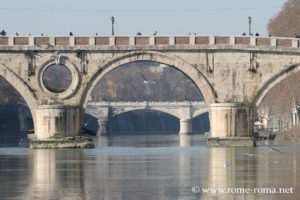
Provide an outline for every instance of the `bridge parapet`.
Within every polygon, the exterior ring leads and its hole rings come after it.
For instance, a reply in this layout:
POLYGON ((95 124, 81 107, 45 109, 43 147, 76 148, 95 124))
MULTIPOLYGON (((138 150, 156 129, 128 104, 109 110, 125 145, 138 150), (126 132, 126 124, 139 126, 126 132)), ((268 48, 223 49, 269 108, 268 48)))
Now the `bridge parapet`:
POLYGON ((195 106, 206 107, 206 103, 205 102, 193 101, 187 101, 181 102, 183 101, 177 102, 149 102, 145 101, 141 102, 109 102, 101 101, 99 102, 89 102, 88 105, 89 106, 107 107, 108 106, 116 107, 121 106, 123 107, 128 106, 167 106, 177 106, 175 107, 182 106, 195 106))
POLYGON ((226 45, 247 46, 270 47, 300 48, 300 39, 296 38, 273 37, 237 36, 220 36, 190 35, 188 36, 70 36, 28 36, 30 37, 16 36, 0 37, 0 49, 4 47, 12 47, 14 46, 27 48, 32 47, 38 48, 47 46, 50 47, 70 47, 79 46, 84 49, 92 46, 96 47, 119 46, 168 46, 187 45, 191 46, 212 45, 226 45))
POLYGON ((182 118, 183 116, 182 110, 188 108, 189 111, 188 114, 185 112, 188 116, 188 118, 193 118, 208 111, 207 105, 204 101, 202 102, 197 101, 191 102, 186 101, 184 102, 149 102, 143 101, 145 102, 89 102, 86 108, 89 113, 97 117, 102 116, 103 109, 110 109, 110 115, 115 116, 127 112, 137 110, 147 109, 161 111, 172 115, 178 118, 182 118))

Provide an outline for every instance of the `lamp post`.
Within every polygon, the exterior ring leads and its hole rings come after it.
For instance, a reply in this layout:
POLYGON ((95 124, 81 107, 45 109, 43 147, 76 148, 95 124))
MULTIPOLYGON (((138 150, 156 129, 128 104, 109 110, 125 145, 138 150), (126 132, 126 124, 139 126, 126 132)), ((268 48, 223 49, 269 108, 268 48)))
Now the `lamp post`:
POLYGON ((252 20, 251 16, 248 17, 249 29, 249 35, 251 35, 251 24, 252 20))
POLYGON ((111 17, 112 29, 112 35, 114 35, 114 27, 115 17, 113 16, 111 17))

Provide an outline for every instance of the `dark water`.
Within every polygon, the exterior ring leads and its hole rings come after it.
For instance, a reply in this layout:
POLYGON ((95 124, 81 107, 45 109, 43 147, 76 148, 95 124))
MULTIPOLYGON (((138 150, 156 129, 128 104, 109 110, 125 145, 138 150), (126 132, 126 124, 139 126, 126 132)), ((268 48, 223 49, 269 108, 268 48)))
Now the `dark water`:
POLYGON ((176 135, 155 135, 153 136, 120 136, 96 138, 97 147, 93 149, 75 150, 33 150, 18 147, 0 148, 0 199, 65 199, 69 200, 100 199, 126 199, 130 200, 159 199, 286 199, 300 199, 300 146, 275 146, 280 152, 270 149, 264 145, 254 148, 207 148, 204 136, 200 135, 180 137, 176 135), (221 191, 217 194, 213 192, 204 193, 201 189, 212 188, 226 189, 225 193, 221 191), (274 194, 275 190, 280 188, 291 194, 274 194), (239 192, 237 189, 249 190, 247 194, 239 192), (263 188, 270 188, 269 192, 263 192, 263 188), (257 189, 256 194, 253 189, 257 189))

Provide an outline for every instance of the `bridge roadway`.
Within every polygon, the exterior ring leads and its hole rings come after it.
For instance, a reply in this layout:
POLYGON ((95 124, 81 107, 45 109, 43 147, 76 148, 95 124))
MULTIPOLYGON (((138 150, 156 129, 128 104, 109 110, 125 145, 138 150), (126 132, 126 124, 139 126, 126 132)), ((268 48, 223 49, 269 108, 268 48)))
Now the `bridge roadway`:
POLYGON ((108 128, 109 120, 113 117, 120 114, 136 110, 154 110, 170 114, 171 115, 180 119, 180 129, 179 134, 192 134, 192 119, 197 116, 202 114, 208 112, 208 109, 205 102, 187 102, 189 101, 181 102, 149 102, 143 101, 145 102, 88 102, 86 109, 86 113, 87 113, 97 118, 99 123, 99 128, 98 135, 104 135, 108 134, 109 130, 108 128))
POLYGON ((89 97, 96 84, 107 74, 112 70, 127 63, 139 61, 151 61, 168 65, 182 72, 191 79, 202 93, 209 110, 211 132, 210 135, 215 138, 251 138, 253 133, 253 114, 269 91, 280 82, 299 71, 300 67, 300 39, 294 38, 231 36, 155 36, 76 36, 66 37, 62 36, 54 37, 0 37, 0 75, 12 85, 23 97, 30 109, 33 118, 36 137, 41 140, 49 138, 56 134, 71 136, 79 134, 83 116, 89 97), (72 76, 70 86, 63 91, 54 92, 46 88, 43 77, 47 69, 57 64, 68 68, 72 76))

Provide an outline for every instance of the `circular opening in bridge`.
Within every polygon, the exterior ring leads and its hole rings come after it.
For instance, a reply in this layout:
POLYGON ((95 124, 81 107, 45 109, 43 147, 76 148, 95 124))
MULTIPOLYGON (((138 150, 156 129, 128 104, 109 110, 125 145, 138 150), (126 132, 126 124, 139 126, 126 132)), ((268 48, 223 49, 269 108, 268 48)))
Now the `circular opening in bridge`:
POLYGON ((67 90, 70 86, 72 82, 72 74, 69 68, 64 65, 60 64, 53 64, 46 68, 43 74, 42 79, 44 85, 50 92, 57 93, 61 93, 67 90))

